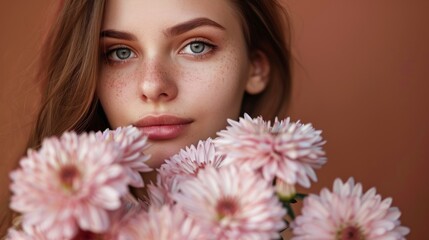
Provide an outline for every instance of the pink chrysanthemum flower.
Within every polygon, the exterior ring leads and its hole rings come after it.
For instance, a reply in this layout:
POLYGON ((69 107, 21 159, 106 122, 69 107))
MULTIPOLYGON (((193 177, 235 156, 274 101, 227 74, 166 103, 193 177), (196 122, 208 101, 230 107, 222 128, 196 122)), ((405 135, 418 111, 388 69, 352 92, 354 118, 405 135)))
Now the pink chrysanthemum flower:
MULTIPOLYGON (((127 235, 132 237, 131 239, 177 240, 186 240, 191 239, 195 240, 204 239, 209 239, 203 235, 200 228, 193 219, 187 217, 181 209, 173 206, 168 206, 166 205, 160 208, 149 208, 148 212, 142 212, 140 215, 129 222, 127 235)), ((126 238, 119 238, 122 239, 126 238)))
POLYGON ((137 239, 136 237, 135 230, 130 222, 133 222, 135 218, 138 218, 143 211, 142 204, 131 195, 127 194, 123 199, 123 202, 120 208, 114 211, 109 214, 111 225, 108 230, 102 233, 96 233, 88 231, 82 231, 81 229, 73 239, 74 240, 94 240, 98 239, 109 240, 133 240, 137 239))
POLYGON ((340 179, 336 179, 333 186, 333 193, 326 188, 321 190, 320 195, 311 195, 305 198, 301 216, 298 216, 292 225, 295 240, 313 239, 328 240, 334 239, 338 240, 369 239, 373 240, 382 239, 392 239, 399 240, 409 233, 409 229, 400 225, 400 211, 395 207, 391 207, 391 197, 384 200, 376 192, 375 187, 363 194, 361 183, 355 184, 352 177, 347 182, 343 183, 340 179))
POLYGON ((147 190, 148 194, 146 202, 146 206, 147 208, 152 207, 160 208, 164 205, 173 205, 174 201, 172 197, 172 193, 178 191, 178 186, 179 182, 175 179, 173 179, 167 183, 161 181, 161 179, 159 175, 157 177, 157 183, 155 184, 151 183, 147 185, 147 190))
MULTIPOLYGON (((33 238, 34 237, 30 236, 31 235, 22 231, 20 231, 13 229, 9 229, 8 232, 8 236, 7 234, 6 240, 32 240, 33 238)), ((38 240, 37 237, 36 239, 38 240)))
POLYGON ((244 118, 240 118, 238 122, 228 119, 229 126, 224 130, 218 132, 219 138, 215 139, 214 141, 219 153, 227 155, 224 164, 236 164, 242 167, 247 167, 260 172, 266 180, 271 181, 277 177, 288 183, 293 185, 297 183, 305 187, 310 187, 310 179, 317 182, 317 177, 314 171, 315 168, 320 168, 326 161, 325 154, 321 146, 325 143, 322 139, 321 135, 321 131, 316 131, 311 124, 291 123, 289 118, 281 121, 275 120, 272 126, 270 122, 266 122, 260 117, 252 119, 249 115, 245 114, 244 118))
POLYGON ((162 164, 159 170, 159 174, 161 177, 161 181, 168 185, 172 185, 169 183, 174 179, 182 179, 191 176, 193 177, 196 176, 199 170, 204 168, 208 165, 218 168, 221 167, 224 157, 216 153, 214 144, 211 138, 206 139, 208 140, 203 141, 199 141, 196 147, 193 145, 185 149, 181 149, 179 153, 166 160, 164 164, 162 164))
POLYGON ((144 152, 148 146, 147 141, 147 136, 141 131, 137 128, 132 126, 128 126, 126 127, 120 127, 115 130, 111 130, 107 129, 103 132, 97 132, 96 134, 98 139, 105 141, 112 141, 118 144, 119 148, 123 153, 121 157, 117 160, 120 164, 124 166, 125 170, 130 178, 130 185, 136 187, 143 187, 144 183, 142 178, 139 172, 148 172, 153 170, 145 163, 150 157, 149 155, 145 155, 144 152))
POLYGON ((25 230, 21 230, 12 229, 12 228, 8 230, 8 235, 6 236, 6 240, 49 240, 49 239, 45 237, 42 233, 38 231, 33 227, 32 228, 28 228, 25 230))
POLYGON ((49 239, 71 238, 76 234, 78 229, 86 230, 94 232, 104 232, 109 226, 108 211, 118 209, 121 204, 121 197, 128 191, 127 187, 129 180, 124 171, 122 166, 114 163, 120 152, 116 149, 116 145, 98 141, 93 133, 89 134, 64 133, 60 138, 50 138, 44 140, 39 151, 29 151, 27 156, 20 161, 20 168, 11 173, 12 182, 11 186, 12 196, 10 207, 23 215, 22 224, 24 228, 33 226, 45 233, 49 239))
POLYGON ((123 200, 122 206, 117 210, 111 213, 110 217, 112 224, 108 231, 97 239, 112 240, 134 240, 136 235, 132 222, 141 215, 144 211, 142 202, 134 198, 132 195, 128 194, 123 200))
POLYGON ((210 233, 213 239, 275 239, 279 238, 279 231, 285 228, 285 223, 283 219, 286 213, 275 195, 273 187, 266 181, 259 176, 250 171, 244 170, 240 170, 234 166, 230 166, 217 169, 210 167, 200 170, 196 178, 190 179, 183 182, 179 185, 180 191, 172 194, 178 206, 182 207, 187 214, 198 222, 202 227, 204 231, 210 233))
POLYGON ((159 173, 156 184, 148 184, 149 205, 153 205, 159 207, 165 204, 174 204, 171 196, 172 192, 176 192, 181 182, 187 179, 196 177, 196 176, 200 170, 208 166, 216 168, 220 168, 224 157, 216 153, 214 144, 211 137, 204 141, 199 141, 196 147, 193 145, 184 149, 180 150, 180 152, 165 161, 158 170, 159 173))

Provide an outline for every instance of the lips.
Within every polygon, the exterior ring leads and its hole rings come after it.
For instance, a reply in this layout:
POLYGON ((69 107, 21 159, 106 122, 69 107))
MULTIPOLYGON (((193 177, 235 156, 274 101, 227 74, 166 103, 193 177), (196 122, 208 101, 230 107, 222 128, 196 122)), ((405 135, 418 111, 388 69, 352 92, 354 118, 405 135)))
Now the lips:
POLYGON ((186 129, 194 120, 187 118, 182 118, 174 116, 168 115, 161 115, 159 116, 149 116, 145 117, 134 124, 134 125, 142 130, 147 135, 150 140, 166 140, 173 139, 177 137, 183 133, 186 129))

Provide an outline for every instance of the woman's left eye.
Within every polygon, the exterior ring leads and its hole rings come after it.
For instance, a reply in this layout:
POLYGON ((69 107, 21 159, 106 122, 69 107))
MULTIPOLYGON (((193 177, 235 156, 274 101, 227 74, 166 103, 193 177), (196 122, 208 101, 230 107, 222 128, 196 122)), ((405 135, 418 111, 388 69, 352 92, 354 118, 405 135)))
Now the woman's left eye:
POLYGON ((210 52, 210 51, 214 49, 214 45, 201 41, 193 41, 185 46, 180 52, 181 53, 195 55, 203 55, 210 52))
POLYGON ((136 54, 129 48, 124 46, 121 46, 108 50, 105 56, 107 59, 109 61, 113 63, 122 63, 127 61, 131 59, 136 57, 136 54))

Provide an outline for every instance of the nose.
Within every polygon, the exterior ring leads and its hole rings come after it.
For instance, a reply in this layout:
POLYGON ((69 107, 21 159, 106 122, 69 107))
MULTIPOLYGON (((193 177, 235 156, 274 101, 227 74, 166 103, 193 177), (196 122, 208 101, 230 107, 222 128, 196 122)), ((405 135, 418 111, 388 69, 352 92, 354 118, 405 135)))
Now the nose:
POLYGON ((178 88, 172 72, 173 71, 167 62, 163 61, 153 60, 147 60, 143 65, 142 70, 142 74, 139 85, 140 85, 141 95, 142 100, 148 102, 166 102, 176 98, 178 92, 178 88))

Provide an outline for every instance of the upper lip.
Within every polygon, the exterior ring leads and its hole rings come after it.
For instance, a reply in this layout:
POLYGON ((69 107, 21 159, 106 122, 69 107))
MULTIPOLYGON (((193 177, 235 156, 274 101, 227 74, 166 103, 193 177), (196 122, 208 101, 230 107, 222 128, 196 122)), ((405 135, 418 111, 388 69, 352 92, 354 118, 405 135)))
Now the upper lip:
POLYGON ((181 125, 188 124, 193 122, 193 119, 187 118, 183 118, 171 115, 160 115, 156 116, 154 115, 152 116, 147 116, 141 119, 134 124, 137 127, 149 127, 156 126, 177 125, 181 125))

